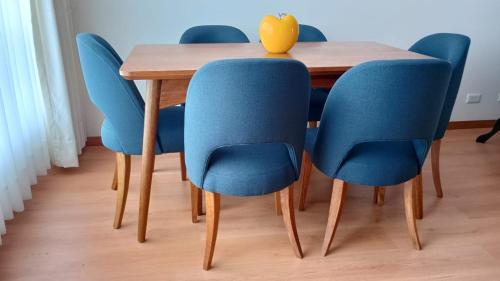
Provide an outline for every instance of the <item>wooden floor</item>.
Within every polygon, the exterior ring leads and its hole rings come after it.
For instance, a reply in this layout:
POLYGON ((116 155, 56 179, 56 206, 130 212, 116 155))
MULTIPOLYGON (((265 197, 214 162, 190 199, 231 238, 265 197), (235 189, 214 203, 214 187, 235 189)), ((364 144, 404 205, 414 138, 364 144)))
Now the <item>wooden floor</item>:
POLYGON ((386 193, 386 205, 380 208, 372 204, 372 188, 354 187, 350 189, 344 211, 330 255, 321 258, 320 250, 325 228, 331 189, 329 181, 317 171, 313 171, 308 210, 297 214, 297 224, 305 257, 301 260, 294 257, 281 217, 275 216, 273 195, 257 198, 222 197, 221 221, 212 271, 202 271, 202 262, 204 243, 204 217, 199 224, 191 224, 188 183, 181 182, 177 155, 162 156, 158 158, 154 177, 147 240, 143 245, 136 242, 140 158, 133 159, 130 195, 121 230, 112 230, 115 192, 110 189, 113 167, 114 155, 101 147, 87 148, 81 158, 81 167, 77 169, 53 169, 48 176, 40 178, 39 183, 33 190, 33 200, 26 203, 26 210, 7 223, 7 235, 3 236, 4 245, 0 247, 0 280, 299 280, 500 280, 500 135, 483 145, 474 142, 476 136, 486 130, 450 130, 442 144, 442 181, 445 195, 443 199, 436 199, 428 163, 424 170, 424 220, 418 222, 423 249, 419 252, 412 249, 404 218, 402 187, 389 188, 386 193))

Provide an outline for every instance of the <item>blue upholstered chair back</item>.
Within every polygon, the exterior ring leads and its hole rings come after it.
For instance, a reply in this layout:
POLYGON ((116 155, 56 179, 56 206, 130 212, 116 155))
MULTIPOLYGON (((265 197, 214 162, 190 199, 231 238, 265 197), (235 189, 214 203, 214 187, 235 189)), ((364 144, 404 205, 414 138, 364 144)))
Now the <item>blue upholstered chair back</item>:
POLYGON ((316 27, 308 25, 300 24, 299 29, 299 33, 298 42, 326 42, 327 40, 326 36, 318 29, 316 27))
POLYGON ((248 37, 239 29, 235 27, 223 25, 204 25, 192 27, 185 31, 182 35, 179 43, 182 44, 211 43, 248 43, 249 41, 248 37))
POLYGON ((142 98, 134 83, 123 79, 119 74, 119 69, 122 64, 122 61, 111 45, 102 38, 94 34, 86 33, 79 33, 76 39, 84 78, 90 98, 94 105, 104 114, 106 121, 110 123, 114 130, 117 137, 121 144, 124 153, 130 153, 138 147, 142 147, 142 137, 144 117, 144 103, 142 98))
POLYGON ((470 38, 466 36, 458 34, 442 33, 431 35, 420 40, 411 47, 410 51, 434 57, 448 61, 452 67, 452 74, 448 90, 439 122, 434 139, 441 139, 444 135, 448 125, 460 86, 470 44, 470 38))
POLYGON ((424 161, 434 135, 448 85, 450 76, 450 64, 440 60, 398 60, 394 61, 377 61, 365 63, 353 68, 347 72, 337 81, 328 97, 322 117, 312 157, 315 164, 322 172, 335 179, 338 172, 353 149, 358 145, 374 142, 389 142, 408 141, 413 142, 416 151, 415 156, 421 167, 424 161))
POLYGON ((198 186, 203 186, 204 176, 212 154, 219 148, 231 146, 270 143, 282 143, 287 146, 290 154, 290 159, 294 166, 298 177, 300 173, 300 167, 306 127, 309 100, 310 80, 308 70, 300 61, 281 59, 242 59, 240 60, 225 60, 209 63, 196 72, 189 85, 186 104, 185 121, 185 151, 187 168, 190 180, 198 186))

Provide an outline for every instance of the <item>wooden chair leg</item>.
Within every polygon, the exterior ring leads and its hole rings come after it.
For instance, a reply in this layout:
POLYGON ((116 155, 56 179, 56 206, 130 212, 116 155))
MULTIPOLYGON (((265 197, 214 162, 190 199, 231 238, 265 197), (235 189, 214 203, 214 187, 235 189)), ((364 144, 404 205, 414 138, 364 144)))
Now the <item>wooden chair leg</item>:
POLYGON ((376 186, 374 189, 373 202, 379 206, 383 206, 384 205, 385 197, 385 187, 376 186))
POLYGON ((310 121, 308 122, 309 128, 317 128, 317 123, 319 122, 315 121, 310 121))
POLYGON ((283 215, 283 219, 286 227, 291 245, 293 250, 295 254, 298 258, 302 258, 303 255, 298 235, 296 227, 296 223, 295 219, 293 201, 293 193, 294 183, 287 188, 279 192, 281 196, 281 206, 283 215))
POLYGON ((348 185, 345 181, 335 179, 333 184, 333 188, 331 200, 328 220, 326 229, 322 248, 322 252, 323 256, 326 256, 333 240, 340 218, 348 186, 348 185))
POLYGON ((302 169, 302 176, 301 189, 299 205, 299 210, 304 212, 306 203, 307 198, 307 194, 309 186, 310 177, 312 169, 312 162, 308 152, 304 152, 303 158, 302 169))
POLYGON ((115 162, 114 172, 113 179, 111 187, 112 190, 117 190, 118 186, 117 173, 117 163, 115 162))
POLYGON ((197 210, 198 216, 201 216, 206 214, 203 211, 203 198, 202 196, 203 192, 201 192, 201 189, 199 193, 198 191, 198 199, 197 204, 198 202, 197 210))
POLYGON ((185 162, 185 157, 183 152, 181 152, 180 155, 180 161, 181 173, 181 177, 182 181, 186 181, 187 179, 186 169, 185 162))
POLYGON ((431 153, 432 171, 433 179, 436 192, 438 198, 442 198, 443 197, 443 193, 441 184, 440 169, 440 154, 441 140, 435 140, 432 145, 431 148, 431 153))
POLYGON ((203 266, 203 270, 209 270, 211 267, 217 235, 219 219, 220 209, 220 194, 211 192, 205 191, 206 209, 206 242, 204 259, 203 266))
POLYGON ((282 208, 280 192, 275 192, 274 194, 275 202, 275 207, 277 217, 282 215, 282 208))
POLYGON ((413 181, 415 188, 414 190, 415 194, 414 202, 415 206, 415 217, 418 219, 423 219, 423 186, 422 175, 421 173, 415 177, 413 181))
POLYGON ((131 164, 131 159, 130 155, 126 155, 122 153, 116 153, 117 188, 116 201, 116 206, 114 222, 114 229, 120 229, 121 225, 126 203, 129 185, 130 174, 131 164))
POLYGON ((198 196, 202 193, 200 189, 191 182, 190 181, 191 205, 192 223, 198 223, 199 209, 200 203, 199 205, 200 196, 198 196))
POLYGON ((416 219, 415 214, 416 214, 415 205, 414 200, 415 202, 416 188, 416 183, 415 185, 416 178, 404 183, 404 198, 405 212, 408 229, 411 238, 415 249, 420 251, 421 246, 418 235, 416 223, 416 219))

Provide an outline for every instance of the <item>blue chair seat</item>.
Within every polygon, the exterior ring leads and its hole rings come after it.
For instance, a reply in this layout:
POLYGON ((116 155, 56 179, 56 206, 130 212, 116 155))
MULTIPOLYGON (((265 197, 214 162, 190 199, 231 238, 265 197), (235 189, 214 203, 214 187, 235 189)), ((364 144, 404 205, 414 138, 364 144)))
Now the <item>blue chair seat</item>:
POLYGON ((203 185, 204 190, 230 195, 239 196, 252 196, 268 194, 278 191, 291 184, 297 179, 295 169, 291 161, 289 151, 284 144, 276 143, 264 144, 238 145, 227 147, 223 147, 216 150, 211 157, 203 185))
POLYGON ((336 177, 353 184, 360 184, 372 186, 386 186, 399 184, 415 177, 419 172, 420 165, 416 156, 415 149, 412 141, 383 141, 379 142, 362 143, 357 145, 352 149, 339 170, 336 177))
POLYGON ((158 132, 160 140, 161 149, 162 153, 183 152, 184 150, 184 117, 185 107, 177 106, 170 107, 160 110, 159 115, 158 132))
POLYGON ((308 119, 310 121, 316 121, 321 119, 322 112, 329 94, 329 89, 317 88, 319 89, 312 89, 311 95, 310 98, 310 103, 308 119))
POLYGON ((319 130, 319 128, 311 128, 306 130, 306 137, 305 141, 304 148, 308 154, 309 153, 311 156, 314 150, 314 146, 316 142, 317 135, 319 130))
MULTIPOLYGON (((161 109, 159 113, 158 132, 158 141, 156 145, 156 154, 175 152, 184 152, 184 107, 175 106, 172 107, 161 109)), ((109 120, 105 118, 101 130, 101 134, 103 145, 109 149, 116 152, 124 152, 130 155, 142 155, 142 142, 137 144, 133 147, 128 147, 126 152, 116 135, 116 131, 109 120)))
MULTIPOLYGON (((374 186, 384 186, 395 185, 408 180, 412 178, 419 173, 419 163, 415 151, 422 149, 423 143, 407 141, 383 141, 379 142, 362 143, 355 146, 344 161, 336 177, 350 183, 374 186), (414 145, 418 146, 416 149, 414 145)), ((319 128, 312 128, 307 130, 305 144, 305 149, 311 156, 314 149, 319 128)))
POLYGON ((115 130, 111 124, 111 123, 108 118, 104 119, 103 123, 101 127, 101 138, 104 146, 109 149, 115 152, 118 152, 122 150, 122 146, 115 132, 115 130))

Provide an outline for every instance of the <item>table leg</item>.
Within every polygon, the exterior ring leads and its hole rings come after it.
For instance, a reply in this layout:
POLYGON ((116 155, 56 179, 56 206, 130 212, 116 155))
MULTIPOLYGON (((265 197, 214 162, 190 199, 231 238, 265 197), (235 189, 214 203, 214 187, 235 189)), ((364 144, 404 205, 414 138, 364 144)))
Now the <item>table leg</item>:
POLYGON ((145 107, 144 130, 143 139, 142 162, 140 189, 139 219, 138 222, 138 241, 142 243, 145 241, 150 196, 152 177, 154 167, 157 130, 159 109, 159 102, 161 86, 161 80, 148 81, 148 86, 145 107))

